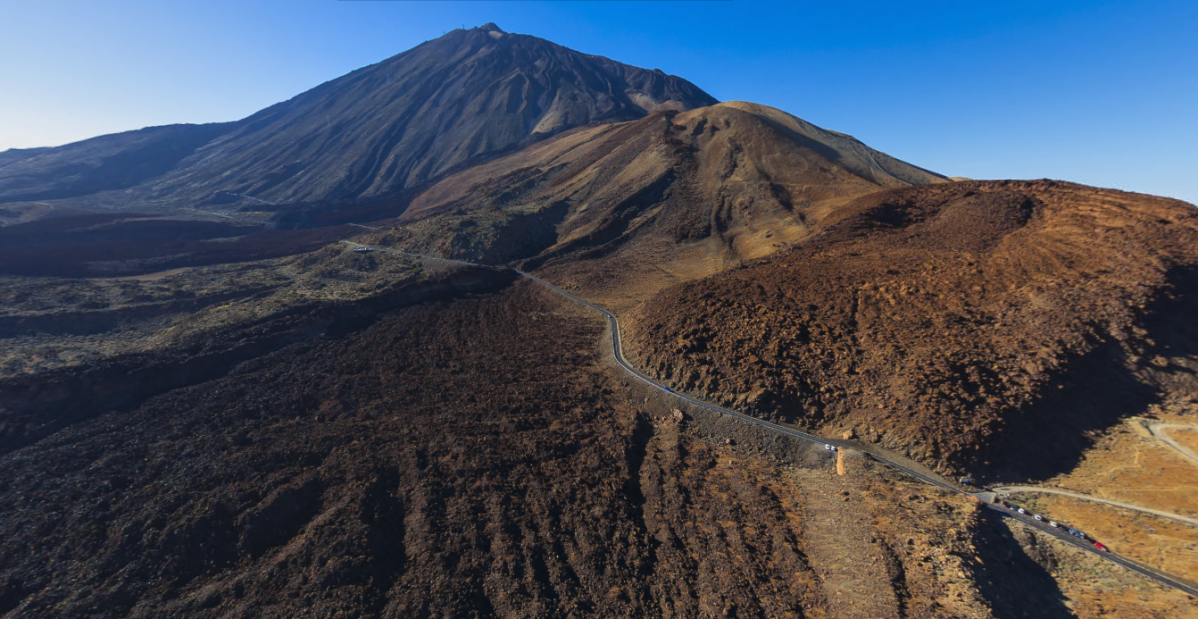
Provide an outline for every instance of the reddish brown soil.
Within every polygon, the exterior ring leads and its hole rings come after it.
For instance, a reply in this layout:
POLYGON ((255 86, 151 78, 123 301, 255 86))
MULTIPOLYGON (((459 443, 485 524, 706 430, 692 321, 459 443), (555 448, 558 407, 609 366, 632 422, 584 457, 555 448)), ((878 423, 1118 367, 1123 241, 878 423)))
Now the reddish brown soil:
POLYGON ((778 110, 746 103, 726 103, 681 113, 656 113, 637 121, 583 127, 451 176, 418 195, 390 231, 376 235, 374 242, 410 251, 494 264, 520 261, 526 271, 536 269, 552 281, 578 291, 617 310, 677 282, 713 274, 742 260, 761 257, 807 237, 826 217, 852 199, 888 187, 944 182, 943 178, 891 158, 841 134, 826 131, 778 110))
MULTIPOLYGON (((1035 606, 1049 616, 1068 616, 1049 566, 1040 566, 1012 541, 995 538, 970 500, 938 494, 856 456, 845 459, 845 475, 838 475, 829 452, 741 430, 730 443, 712 433, 729 420, 677 417, 600 360, 601 320, 524 281, 500 294, 430 302, 379 315, 373 324, 332 329, 272 353, 247 359, 227 376, 160 395, 131 411, 114 411, 76 423, 0 458, 0 613, 15 616, 470 616, 943 617, 1000 615, 1035 606)), ((110 377, 100 393, 129 387, 110 377)), ((219 341, 237 341, 241 332, 233 330, 219 341)))
POLYGON ((890 191, 867 196, 832 217, 824 234, 781 256, 666 291, 630 314, 627 341, 642 365, 682 389, 746 406, 761 415, 789 417, 828 433, 853 429, 866 438, 909 453, 931 464, 1005 471, 1009 475, 1043 475, 1068 464, 1088 442, 1084 434, 1142 410, 1156 396, 1133 371, 1154 347, 1169 347, 1174 355, 1198 352, 1198 339, 1174 327, 1194 308, 1198 287, 1198 213, 1191 205, 1166 199, 1045 181, 1041 182, 967 182, 890 191))
POLYGON ((717 466, 709 447, 675 439, 665 445, 642 414, 615 401, 603 372, 594 367, 601 320, 576 313, 525 284, 502 296, 431 303, 386 315, 371 327, 340 339, 322 336, 246 363, 228 377, 161 396, 130 413, 102 415, 0 459, 0 611, 32 616, 243 616, 312 614, 319 616, 696 616, 821 616, 822 599, 800 545, 801 525, 790 521, 779 498, 737 466, 717 466))

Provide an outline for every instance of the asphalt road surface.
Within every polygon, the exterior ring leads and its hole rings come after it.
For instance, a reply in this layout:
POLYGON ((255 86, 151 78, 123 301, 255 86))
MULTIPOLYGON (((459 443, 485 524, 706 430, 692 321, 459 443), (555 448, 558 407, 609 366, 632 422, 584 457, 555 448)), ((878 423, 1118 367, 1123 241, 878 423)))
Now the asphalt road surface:
POLYGON ((995 486, 990 489, 996 492, 1003 494, 1030 493, 1048 494, 1064 496, 1080 500, 1105 504, 1115 507, 1146 513, 1196 526, 1198 526, 1198 518, 1194 518, 1141 506, 1129 503, 1106 499, 1080 493, 1052 488, 1016 485, 1017 486, 995 486))
MULTIPOLYGON (((1027 515, 1022 515, 1010 508, 991 502, 995 493, 987 491, 970 492, 937 477, 914 469, 900 462, 888 459, 885 455, 866 451, 873 458, 918 480, 954 493, 971 496, 985 504, 989 508, 1099 557, 1115 563, 1149 578, 1198 598, 1198 587, 1111 552, 1099 551, 1091 542, 1080 539, 1027 515)), ((824 445, 861 450, 859 445, 823 437, 783 426, 699 400, 678 392, 649 378, 630 365, 623 356, 619 324, 615 316, 603 308, 588 302, 531 274, 512 268, 518 274, 542 285, 575 302, 599 312, 609 321, 614 358, 621 368, 648 385, 692 404, 780 434, 824 445)), ((363 245, 349 241, 341 241, 347 245, 388 253, 467 266, 497 269, 506 269, 512 267, 488 265, 363 245)))
POLYGON ((1083 550, 1090 552, 1149 578, 1182 591, 1194 597, 1198 597, 1198 588, 1191 584, 1126 558, 1114 553, 1101 551, 1094 547, 1092 542, 1078 538, 1059 528, 1054 528, 1045 521, 1036 521, 1031 514, 1020 514, 1012 508, 996 504, 987 504, 988 508, 1020 521, 1029 526, 1083 550))

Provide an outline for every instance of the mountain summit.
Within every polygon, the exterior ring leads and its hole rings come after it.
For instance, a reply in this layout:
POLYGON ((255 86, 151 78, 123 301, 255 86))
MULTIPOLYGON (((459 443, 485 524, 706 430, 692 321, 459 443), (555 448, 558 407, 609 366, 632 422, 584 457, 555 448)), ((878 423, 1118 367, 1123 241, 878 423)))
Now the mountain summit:
MULTIPOLYGON (((717 103, 713 97, 681 78, 570 50, 540 38, 507 33, 491 22, 479 28, 456 30, 381 62, 347 74, 223 128, 224 132, 198 148, 190 144, 190 155, 149 181, 147 197, 201 203, 215 195, 238 194, 272 202, 309 202, 332 199, 347 200, 398 193, 487 158, 497 152, 512 150, 571 128, 592 123, 635 119, 661 109, 687 110, 717 103)), ((85 163, 73 155, 79 145, 29 151, 0 160, 0 200, 45 198, 12 191, 15 187, 47 187, 55 198, 83 193, 29 180, 50 173, 55 178, 104 173, 106 158, 137 158, 122 147, 103 153, 102 143, 90 142, 85 163), (71 169, 64 176, 63 162, 71 169)), ((80 182, 76 178, 71 187, 125 188, 131 184, 80 182)), ((139 184, 147 179, 125 175, 139 184)))
POLYGON ((479 28, 457 30, 382 62, 348 74, 247 118, 237 129, 200 150, 193 161, 163 185, 167 188, 197 187, 209 192, 225 190, 271 200, 292 202, 328 198, 354 198, 383 195, 411 188, 499 151, 519 147, 570 128, 594 122, 635 119, 660 108, 684 110, 716 103, 711 96, 682 79, 574 51, 535 37, 505 33, 492 23, 479 28))

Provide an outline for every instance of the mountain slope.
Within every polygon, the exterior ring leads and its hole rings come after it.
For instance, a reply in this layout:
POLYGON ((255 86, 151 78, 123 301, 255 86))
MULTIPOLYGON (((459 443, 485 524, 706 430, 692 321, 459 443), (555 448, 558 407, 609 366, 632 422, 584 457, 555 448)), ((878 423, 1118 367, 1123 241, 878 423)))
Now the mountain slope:
POLYGON ((830 219, 825 233, 783 255, 701 281, 674 287, 629 313, 626 340, 644 366, 680 389, 793 420, 831 437, 847 430, 935 465, 1001 474, 1009 478, 1043 477, 1069 467, 1090 443, 1087 432, 1105 429, 1119 418, 1143 412, 1168 381, 1192 381, 1193 371, 1154 358, 1195 354, 1198 341, 1182 327, 1193 313, 1198 258, 1198 212, 1179 201, 1062 183, 1046 182, 971 182, 893 190, 863 197, 830 219))
POLYGON ((102 136, 59 147, 0 151, 0 203, 67 198, 91 194, 99 191, 128 188, 167 172, 201 146, 235 127, 236 123, 217 123, 202 125, 168 125, 102 136))
POLYGON ((827 216, 854 197, 889 187, 942 182, 944 178, 884 155, 849 137, 824 130, 775 109, 747 103, 726 103, 680 113, 665 112, 632 122, 582 128, 489 163, 450 176, 413 200, 389 239, 405 247, 492 262, 527 259, 527 266, 548 268, 560 282, 575 284, 597 293, 609 285, 657 286, 664 275, 667 281, 709 274, 741 260, 763 256, 811 234, 827 216))
MULTIPOLYGON (((517 148, 567 129, 591 123, 635 119, 657 109, 689 109, 714 103, 714 99, 683 79, 573 51, 532 36, 508 34, 490 24, 480 28, 457 30, 374 65, 363 68, 245 118, 139 192, 140 199, 182 202, 181 206, 194 206, 217 197, 225 201, 243 196, 281 203, 345 200, 395 194, 501 151, 517 148)), ((50 182, 47 178, 23 178, 22 183, 36 185, 50 182)), ((17 190, 0 179, 0 196, 17 190)))

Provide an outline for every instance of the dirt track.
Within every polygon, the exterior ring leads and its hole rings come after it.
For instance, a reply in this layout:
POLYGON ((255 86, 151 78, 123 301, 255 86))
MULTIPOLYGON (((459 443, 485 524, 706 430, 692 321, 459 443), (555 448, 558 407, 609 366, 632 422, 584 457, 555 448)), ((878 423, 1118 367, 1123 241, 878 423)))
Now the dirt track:
POLYGON ((1166 444, 1171 447, 1185 457, 1198 464, 1198 454, 1169 436, 1167 430, 1175 428, 1178 429, 1185 429, 1198 430, 1198 426, 1182 424, 1173 424, 1153 423, 1146 426, 1152 435, 1166 444))
MULTIPOLYGON (((1110 500, 1082 493, 1047 487, 1018 485, 996 486, 991 489, 997 492, 1053 494, 1086 501, 1094 502, 1155 515, 1191 525, 1198 526, 1198 518, 1190 517, 1121 501, 1110 500)), ((1198 426, 1186 424, 1141 422, 1152 437, 1171 448, 1198 465, 1198 454, 1168 436, 1167 429, 1198 429, 1198 426)))

